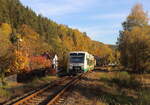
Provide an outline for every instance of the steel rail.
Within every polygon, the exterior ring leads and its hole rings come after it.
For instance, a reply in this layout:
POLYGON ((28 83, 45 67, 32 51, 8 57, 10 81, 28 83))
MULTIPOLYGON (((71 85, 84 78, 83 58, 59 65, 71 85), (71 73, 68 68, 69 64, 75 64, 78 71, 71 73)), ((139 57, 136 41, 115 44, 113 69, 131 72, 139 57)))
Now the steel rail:
POLYGON ((68 77, 66 78, 64 78, 59 81, 55 81, 57 82, 53 84, 49 84, 49 85, 44 87, 40 89, 25 97, 16 101, 17 102, 13 102, 12 105, 21 105, 26 103, 30 103, 27 101, 29 101, 38 95, 50 88, 52 88, 58 84, 59 84, 64 81, 70 78, 68 77))
POLYGON ((81 77, 85 75, 87 73, 83 73, 85 74, 82 74, 72 80, 67 84, 66 85, 61 91, 57 94, 56 95, 53 99, 48 102, 47 105, 54 105, 59 99, 60 97, 61 99, 61 95, 62 97, 64 93, 68 90, 69 90, 70 87, 74 85, 76 84, 74 83, 77 83, 81 78, 81 77))
POLYGON ((41 89, 40 89, 37 91, 21 99, 20 99, 10 105, 28 105, 35 104, 40 105, 38 104, 42 105, 40 104, 45 105, 51 105, 55 104, 64 93, 72 86, 76 84, 75 83, 80 80, 82 76, 86 75, 86 73, 82 74, 81 74, 77 76, 71 78, 71 77, 64 78, 59 81, 56 84, 56 82, 52 85, 50 85, 46 86, 41 89))

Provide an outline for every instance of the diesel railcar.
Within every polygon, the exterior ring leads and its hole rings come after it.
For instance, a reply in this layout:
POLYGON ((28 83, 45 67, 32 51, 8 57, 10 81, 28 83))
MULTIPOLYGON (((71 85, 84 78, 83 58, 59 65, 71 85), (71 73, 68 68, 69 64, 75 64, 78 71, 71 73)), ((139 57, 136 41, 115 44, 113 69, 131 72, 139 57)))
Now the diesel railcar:
POLYGON ((68 74, 73 75, 75 75, 81 73, 86 72, 90 70, 93 70, 96 63, 94 62, 96 62, 94 56, 88 53, 89 52, 79 51, 73 51, 75 52, 70 52, 68 56, 68 60, 67 69, 68 74))

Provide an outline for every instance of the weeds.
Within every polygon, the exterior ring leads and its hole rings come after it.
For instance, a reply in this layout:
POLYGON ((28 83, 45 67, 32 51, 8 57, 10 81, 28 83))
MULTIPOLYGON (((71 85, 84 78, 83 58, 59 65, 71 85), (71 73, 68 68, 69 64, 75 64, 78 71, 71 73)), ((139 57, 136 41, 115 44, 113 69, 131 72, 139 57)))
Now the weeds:
POLYGON ((6 89, 9 88, 9 87, 6 81, 5 80, 5 76, 4 72, 1 71, 0 74, 0 83, 1 81, 0 86, 0 99, 1 97, 5 98, 9 98, 11 96, 11 92, 6 89))
POLYGON ((122 88, 124 88, 139 89, 141 87, 141 83, 140 82, 136 80, 134 76, 130 75, 126 72, 117 72, 119 73, 115 73, 114 76, 110 77, 106 76, 102 77, 101 78, 100 80, 105 82, 109 84, 111 87, 114 83, 115 84, 119 87, 122 88))
POLYGON ((150 105, 150 89, 143 89, 140 91, 140 95, 139 100, 139 102, 140 100, 139 105, 150 105))
POLYGON ((6 89, 11 87, 7 84, 6 85, 6 81, 4 85, 3 83, 0 87, 0 99, 1 97, 6 98, 10 98, 12 94, 11 93, 11 92, 6 89))
POLYGON ((2 97, 9 98, 11 95, 11 93, 5 89, 4 88, 0 88, 0 97, 2 97))
MULTIPOLYGON (((106 92, 103 94, 101 100, 104 100, 102 101, 111 104, 109 105, 114 105, 118 104, 123 105, 133 105, 138 103, 139 101, 137 100, 139 96, 139 90, 142 89, 141 84, 136 78, 136 76, 131 75, 126 72, 114 72, 116 73, 104 74, 105 75, 101 76, 100 81, 104 83, 106 85, 112 88, 112 93, 106 92), (133 91, 134 93, 131 92, 133 91), (137 96, 134 95, 136 94, 137 96)), ((147 102, 149 101, 144 101, 148 99, 146 94, 146 98, 142 97, 144 98, 143 101, 147 102)), ((141 105, 145 105, 144 104, 141 104, 141 105)), ((145 104, 146 105, 147 105, 149 104, 145 104)))
POLYGON ((32 87, 37 87, 35 86, 40 85, 38 84, 40 80, 38 77, 35 77, 32 81, 27 84, 27 86, 32 87))
POLYGON ((55 75, 54 77, 52 76, 47 76, 45 77, 40 77, 42 78, 36 77, 32 80, 32 81, 27 84, 29 87, 36 87, 41 85, 42 84, 50 83, 52 81, 57 79, 55 75))

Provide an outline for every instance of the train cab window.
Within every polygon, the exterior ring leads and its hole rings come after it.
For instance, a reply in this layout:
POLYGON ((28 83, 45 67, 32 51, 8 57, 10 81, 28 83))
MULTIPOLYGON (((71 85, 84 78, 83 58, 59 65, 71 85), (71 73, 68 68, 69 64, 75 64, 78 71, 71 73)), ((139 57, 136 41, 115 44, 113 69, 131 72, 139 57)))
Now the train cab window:
POLYGON ((77 56, 79 54, 75 53, 71 53, 70 56, 77 56))
POLYGON ((84 63, 84 59, 85 55, 84 53, 71 53, 70 56, 70 62, 73 63, 84 63))
POLYGON ((85 56, 85 54, 83 53, 78 53, 78 56, 85 56))
POLYGON ((71 57, 70 60, 71 63, 84 63, 84 57, 71 57))

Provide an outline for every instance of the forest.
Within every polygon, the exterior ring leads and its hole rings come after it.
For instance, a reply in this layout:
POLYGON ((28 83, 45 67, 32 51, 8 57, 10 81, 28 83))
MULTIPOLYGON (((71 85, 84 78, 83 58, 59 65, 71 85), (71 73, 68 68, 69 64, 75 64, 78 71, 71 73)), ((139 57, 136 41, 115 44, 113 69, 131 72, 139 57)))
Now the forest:
POLYGON ((68 25, 59 24, 55 22, 50 19, 45 17, 40 14, 36 14, 33 10, 28 7, 26 7, 18 0, 0 0, 1 7, 0 8, 0 43, 1 41, 0 48, 4 50, 0 50, 0 61, 1 71, 7 71, 11 72, 22 71, 29 68, 29 57, 40 55, 44 53, 44 52, 48 52, 53 55, 53 54, 57 54, 59 57, 60 64, 65 68, 67 60, 67 53, 70 51, 86 51, 101 59, 100 61, 100 65, 105 65, 111 63, 120 64, 129 70, 138 73, 143 73, 149 71, 150 65, 150 27, 148 23, 149 19, 148 15, 143 9, 142 4, 137 4, 132 8, 131 12, 126 19, 122 24, 124 30, 120 30, 118 39, 117 46, 107 45, 97 41, 91 40, 85 32, 81 32, 77 29, 73 29, 67 26, 68 25))
POLYGON ((9 72, 21 72, 28 68, 29 64, 28 62, 30 57, 39 55, 45 52, 49 52, 51 54, 57 54, 59 57, 59 62, 65 69, 65 67, 67 60, 67 53, 70 51, 86 51, 100 58, 103 63, 106 63, 113 62, 115 58, 114 55, 115 55, 115 51, 110 48, 109 46, 97 41, 91 40, 86 33, 87 32, 81 32, 77 29, 73 29, 68 27, 67 25, 59 24, 55 22, 48 18, 44 17, 41 15, 36 13, 28 7, 23 6, 19 0, 0 0, 1 7, 0 8, 0 40, 1 44, 0 45, 0 49, 4 49, 0 51, 0 63, 2 71, 9 72))

